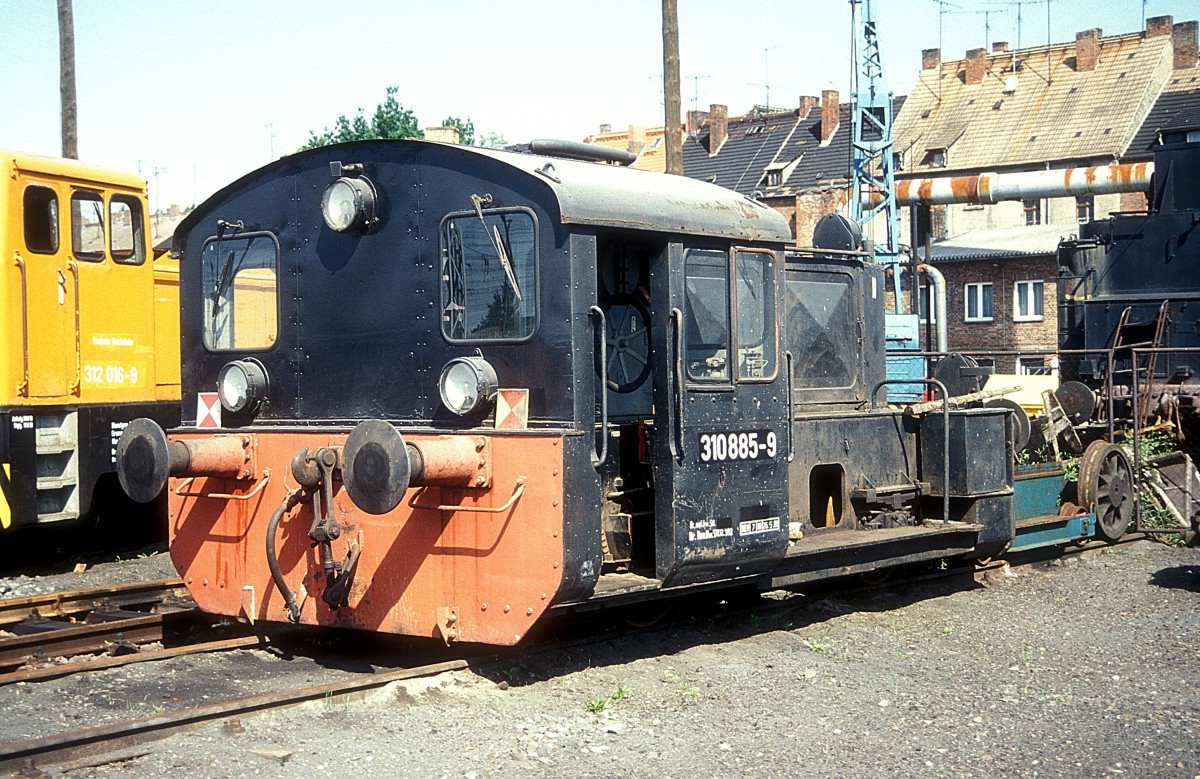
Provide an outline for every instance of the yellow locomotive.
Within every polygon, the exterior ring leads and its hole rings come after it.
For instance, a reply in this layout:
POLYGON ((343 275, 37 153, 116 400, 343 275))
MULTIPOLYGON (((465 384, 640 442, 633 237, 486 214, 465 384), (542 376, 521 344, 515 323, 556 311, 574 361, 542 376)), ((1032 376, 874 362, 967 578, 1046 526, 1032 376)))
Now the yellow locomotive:
POLYGON ((152 254, 146 183, 138 177, 68 160, 0 150, 0 317, 0 531, 90 518, 105 495, 121 495, 115 479, 115 446, 125 425, 134 418, 149 415, 170 424, 179 418, 178 262, 166 256, 155 259, 152 254))

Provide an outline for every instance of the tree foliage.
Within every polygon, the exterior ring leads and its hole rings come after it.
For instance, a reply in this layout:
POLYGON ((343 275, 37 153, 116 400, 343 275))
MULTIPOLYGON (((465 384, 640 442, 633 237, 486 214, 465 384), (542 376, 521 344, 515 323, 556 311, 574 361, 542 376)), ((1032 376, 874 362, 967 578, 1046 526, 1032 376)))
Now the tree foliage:
MULTIPOLYGON (((331 128, 327 126, 321 133, 310 131, 310 137, 300 150, 306 150, 340 142, 374 139, 424 138, 418 119, 412 110, 401 105, 396 98, 398 86, 387 86, 385 100, 376 107, 369 118, 363 109, 359 108, 353 116, 340 115, 331 128)), ((485 133, 478 139, 472 119, 450 116, 443 120, 442 125, 456 128, 459 132, 459 143, 466 145, 477 145, 495 148, 506 145, 504 137, 494 133, 485 133)))
POLYGON ((420 138, 424 136, 419 127, 417 118, 412 110, 401 105, 396 98, 398 86, 387 86, 385 100, 376 107, 369 120, 361 107, 352 118, 343 114, 338 117, 331 130, 328 126, 320 133, 310 131, 310 138, 301 149, 311 149, 335 143, 372 139, 389 139, 420 138))

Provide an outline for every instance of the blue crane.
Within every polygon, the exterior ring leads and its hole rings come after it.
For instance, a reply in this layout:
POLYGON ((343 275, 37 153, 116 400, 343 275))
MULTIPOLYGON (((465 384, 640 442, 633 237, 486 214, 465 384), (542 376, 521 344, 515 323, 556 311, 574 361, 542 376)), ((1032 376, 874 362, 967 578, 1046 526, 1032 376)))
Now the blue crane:
POLYGON ((855 221, 864 226, 881 214, 886 233, 884 240, 875 240, 876 261, 891 266, 895 293, 895 312, 902 312, 900 269, 899 214, 895 196, 894 168, 895 164, 892 148, 893 96, 887 87, 880 55, 873 0, 850 0, 852 17, 854 63, 851 89, 852 165, 852 186, 850 212, 855 221), (863 5, 861 24, 858 19, 858 5, 863 5))

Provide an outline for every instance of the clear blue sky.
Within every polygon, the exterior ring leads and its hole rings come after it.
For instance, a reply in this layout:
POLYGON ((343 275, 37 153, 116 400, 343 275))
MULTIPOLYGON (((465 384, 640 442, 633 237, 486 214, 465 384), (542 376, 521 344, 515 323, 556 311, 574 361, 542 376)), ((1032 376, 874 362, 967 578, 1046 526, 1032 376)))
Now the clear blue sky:
MULTIPOLYGON (((604 124, 662 124, 660 0, 478 2, 279 0, 74 0, 80 158, 140 174, 151 183, 153 204, 190 204, 244 173, 300 146, 311 131, 332 124, 339 114, 376 106, 389 84, 399 85, 398 99, 428 127, 449 115, 470 117, 478 132, 498 133, 514 143, 537 137, 580 139, 604 124)), ((771 105, 794 106, 799 96, 834 87, 846 98, 850 75, 850 7, 846 0, 678 0, 684 109, 723 102, 734 116, 765 100, 769 82, 771 105)), ((0 147, 57 155, 61 150, 56 0, 0 0, 0 147)), ((984 14, 966 12, 990 9, 991 40, 1017 41, 1017 6, 981 0, 959 0, 940 17, 937 0, 876 0, 882 55, 890 86, 904 95, 919 73, 920 49, 941 46, 947 59, 984 45, 984 14)), ((1145 16, 1174 15, 1176 22, 1200 17, 1196 0, 1050 0, 1050 39, 1070 41, 1079 30, 1100 26, 1107 35, 1139 31, 1145 16)), ((1022 8, 1021 45, 1047 42, 1047 3, 1026 1, 1022 8)))

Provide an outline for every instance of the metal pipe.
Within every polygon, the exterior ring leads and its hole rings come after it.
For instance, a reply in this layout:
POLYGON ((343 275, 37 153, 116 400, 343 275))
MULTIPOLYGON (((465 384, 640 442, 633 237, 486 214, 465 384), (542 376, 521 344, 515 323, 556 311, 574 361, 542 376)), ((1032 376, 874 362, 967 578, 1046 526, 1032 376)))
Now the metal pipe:
MULTIPOLYGON (((1155 163, 1148 161, 1104 166, 1005 173, 989 172, 973 175, 932 177, 898 180, 895 185, 897 204, 901 206, 950 204, 994 204, 1001 201, 1150 191, 1155 163)), ((873 202, 878 199, 869 192, 863 198, 873 202)))
POLYGON ((946 353, 948 346, 946 311, 947 296, 946 289, 946 282, 943 274, 932 265, 922 263, 917 266, 917 272, 924 272, 932 281, 934 288, 934 319, 936 327, 937 351, 946 353))

